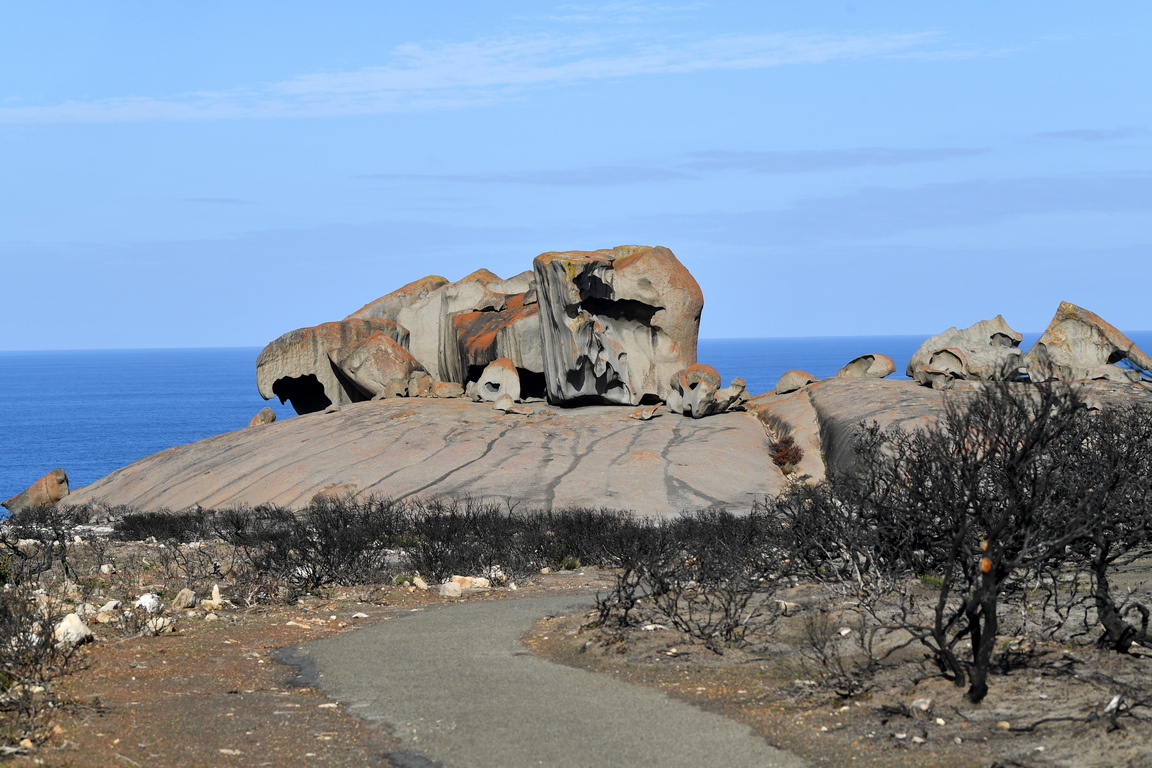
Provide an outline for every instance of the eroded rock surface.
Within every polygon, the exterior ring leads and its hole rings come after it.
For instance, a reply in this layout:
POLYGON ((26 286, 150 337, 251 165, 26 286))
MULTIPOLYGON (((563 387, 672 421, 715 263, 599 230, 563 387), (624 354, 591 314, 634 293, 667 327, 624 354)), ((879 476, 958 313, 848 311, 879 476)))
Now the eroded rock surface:
POLYGON ((600 403, 637 405, 646 398, 666 400, 671 392, 670 382, 674 374, 696 363, 696 344, 704 296, 694 278, 666 247, 622 246, 605 250, 544 253, 533 260, 540 306, 545 375, 549 400, 558 404, 600 403))
POLYGON ((356 319, 328 323, 289 332, 267 345, 257 358, 257 383, 260 394, 266 400, 276 396, 282 402, 290 402, 298 414, 309 413, 322 410, 330 405, 340 405, 367 399, 359 389, 341 376, 331 362, 329 354, 351 345, 377 332, 384 334, 402 346, 407 342, 407 331, 389 319, 356 319))
POLYGON ((712 366, 698 363, 680 371, 670 382, 672 391, 667 400, 667 404, 670 411, 690 416, 697 419, 723 412, 743 402, 747 397, 745 379, 735 377, 728 388, 721 388, 721 376, 712 366))
POLYGON ((949 388, 953 380, 973 380, 994 381, 1013 377, 1020 364, 1022 334, 1012 329, 1001 314, 992 319, 980 321, 965 329, 951 328, 926 340, 912 356, 906 370, 906 375, 923 385, 939 389, 949 388))
POLYGON ((63 468, 55 468, 23 491, 0 504, 14 514, 27 508, 53 505, 69 495, 69 485, 67 475, 63 468))
POLYGON ((1025 356, 1023 362, 1031 380, 1059 379, 1064 380, 1105 380, 1117 382, 1134 382, 1142 379, 1140 368, 1145 372, 1152 371, 1152 360, 1125 335, 1094 313, 1068 302, 1061 302, 1053 319, 1045 331, 1025 356), (1116 365, 1126 360, 1136 368, 1116 365))
POLYGON ((68 501, 132 505, 142 509, 217 508, 230 505, 274 503, 299 508, 326 486, 396 497, 442 494, 521 503, 526 507, 604 506, 666 517, 719 503, 735 511, 750 509, 754 500, 781 490, 785 481, 771 463, 763 427, 747 413, 725 413, 697 421, 670 414, 644 422, 629 419, 625 410, 607 406, 566 409, 539 408, 531 417, 504 414, 490 406, 461 399, 391 400, 352 403, 331 414, 312 414, 281 420, 258 429, 241 429, 151 455, 75 492, 68 501))
POLYGON ((785 394, 796 391, 812 383, 820 380, 819 377, 802 370, 790 370, 783 373, 776 383, 774 391, 777 394, 785 394))
POLYGON ((389 319, 395 321, 400 310, 426 297, 449 283, 446 278, 436 275, 430 275, 409 284, 367 304, 363 307, 345 318, 347 320, 377 318, 389 319))
POLYGON ((471 396, 474 401, 495 402, 503 397, 507 397, 513 402, 519 401, 521 395, 519 375, 515 366, 512 361, 506 358, 501 358, 494 361, 487 366, 471 391, 471 396))

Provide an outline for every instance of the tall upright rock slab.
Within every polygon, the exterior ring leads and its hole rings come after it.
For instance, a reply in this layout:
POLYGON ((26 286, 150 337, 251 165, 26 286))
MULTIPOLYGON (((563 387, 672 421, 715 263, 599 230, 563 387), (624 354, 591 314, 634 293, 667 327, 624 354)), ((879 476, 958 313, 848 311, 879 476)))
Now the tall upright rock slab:
POLYGON ((697 341, 703 298, 700 286, 668 248, 631 245, 590 252, 577 251, 544 253, 534 260, 543 346, 545 378, 549 400, 557 404, 640 404, 644 398, 666 400, 672 393, 670 381, 678 372, 696 363, 697 341))

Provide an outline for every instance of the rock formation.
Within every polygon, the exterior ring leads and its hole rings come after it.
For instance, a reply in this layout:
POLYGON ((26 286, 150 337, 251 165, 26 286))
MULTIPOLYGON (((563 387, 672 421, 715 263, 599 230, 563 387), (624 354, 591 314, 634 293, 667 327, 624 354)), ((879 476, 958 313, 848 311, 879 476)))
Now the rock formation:
POLYGON ((778 380, 775 387, 775 393, 780 394, 785 394, 796 391, 814 382, 819 381, 819 377, 813 375, 804 371, 798 370, 788 370, 778 380))
POLYGON ((953 380, 978 380, 991 381, 1014 377, 1021 363, 1019 346, 1023 335, 1008 326, 1001 314, 994 318, 978 322, 966 329, 951 328, 926 340, 912 356, 906 370, 906 375, 923 385, 941 389, 948 388, 953 380))
POLYGON ((1124 383, 1140 381, 1142 371, 1152 371, 1152 360, 1125 335, 1094 313, 1068 302, 1062 302, 1048 327, 1022 360, 1031 380, 1106 380, 1124 383), (1116 364, 1126 360, 1134 367, 1123 367, 1116 364))
POLYGON ((446 278, 436 275, 430 275, 409 284, 367 304, 359 310, 347 316, 345 320, 380 318, 396 321, 399 311, 426 297, 449 283, 446 278))
POLYGON ((471 391, 471 399, 478 402, 495 402, 504 397, 508 397, 514 402, 520 400, 521 392, 519 375, 512 361, 506 358, 499 358, 487 366, 471 391))
POLYGON ((844 378, 884 378, 897 370, 894 361, 886 355, 875 353, 860 356, 841 367, 837 373, 837 377, 844 378))
POLYGON ((329 351, 328 356, 333 366, 367 398, 371 398, 386 390, 398 389, 401 382, 406 383, 413 372, 425 370, 422 365, 402 346, 386 333, 378 331, 348 345, 329 351))
POLYGON ((390 319, 354 319, 323 324, 286 333, 265 347, 257 358, 257 383, 260 394, 267 400, 276 395, 282 402, 290 402, 298 414, 324 410, 328 406, 370 399, 332 365, 330 354, 380 331, 403 347, 407 341, 407 331, 390 319))
POLYGON ((589 252, 556 252, 539 255, 534 262, 541 317, 545 378, 549 401, 559 404, 599 403, 637 405, 644 401, 666 400, 671 394, 670 380, 677 372, 696 363, 696 345, 703 298, 700 288, 685 267, 664 247, 622 246, 612 249, 589 252))
POLYGON ((670 382, 671 393, 667 399, 667 405, 670 411, 690 416, 697 419, 723 412, 747 399, 744 380, 738 377, 734 379, 728 388, 721 388, 721 376, 711 365, 695 364, 678 372, 670 382))
POLYGON ((35 482, 25 490, 0 504, 14 514, 28 508, 53 505, 69 495, 69 487, 67 475, 64 469, 56 468, 35 482))

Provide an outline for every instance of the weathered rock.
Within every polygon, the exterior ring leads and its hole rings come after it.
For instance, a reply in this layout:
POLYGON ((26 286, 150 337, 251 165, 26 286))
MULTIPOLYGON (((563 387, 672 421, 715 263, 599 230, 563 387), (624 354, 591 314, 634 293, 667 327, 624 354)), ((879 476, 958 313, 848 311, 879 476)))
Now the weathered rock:
POLYGON ((540 410, 529 418, 512 418, 487 406, 462 399, 429 399, 417 401, 398 399, 350 404, 323 418, 286 419, 267 429, 242 429, 167 450, 129 465, 93 484, 74 491, 68 503, 82 504, 102 498, 111 509, 120 504, 146 510, 273 504, 300 510, 327 484, 354 483, 359 490, 399 499, 414 496, 468 497, 490 501, 514 500, 525 508, 606 507, 632 510, 641 515, 673 515, 718 504, 737 512, 784 488, 784 479, 771 463, 764 427, 750 414, 729 412, 693 422, 689 430, 680 418, 658 418, 644 423, 626 418, 627 410, 609 406, 540 410))
POLYGON ((1125 335, 1094 313, 1068 302, 1062 302, 1048 327, 1022 360, 1031 380, 1105 380, 1124 383, 1139 381, 1142 377, 1140 371, 1130 367, 1122 367, 1115 364, 1125 360, 1145 372, 1152 371, 1152 360, 1125 335))
POLYGON ((251 427, 263 425, 275 422, 277 418, 277 414, 271 407, 265 406, 250 420, 247 426, 251 427))
POLYGON ((1013 377, 1020 364, 1021 352, 1018 348, 1023 335, 1012 329, 1000 314, 993 319, 980 321, 965 329, 951 328, 926 340, 911 357, 905 374, 923 385, 942 390, 950 385, 949 379, 996 381, 1013 377))
POLYGON ((658 402, 657 404, 632 411, 629 415, 630 418, 640 421, 647 421, 653 419, 658 415, 657 411, 664 405, 658 402))
POLYGON ((400 310, 413 304, 425 298, 449 283, 446 278, 436 275, 429 275, 392 292, 367 304, 355 312, 347 316, 344 320, 380 318, 396 321, 400 310))
POLYGON ((290 402, 298 414, 321 411, 330 405, 339 405, 369 399, 357 387, 342 379, 329 358, 329 353, 350 345, 377 332, 382 332, 402 346, 407 342, 407 332, 393 321, 386 319, 356 319, 318 325, 289 332, 267 345, 257 358, 257 383, 260 394, 265 400, 277 395, 282 402, 290 402))
POLYGON ((173 600, 171 606, 172 610, 184 610, 194 608, 197 604, 197 596, 190 588, 182 588, 173 600))
POLYGON ((151 614, 157 613, 163 610, 163 604, 156 594, 149 592, 141 595, 134 604, 134 607, 142 609, 151 614))
POLYGON ((464 396, 464 387, 455 382, 447 382, 439 381, 433 383, 432 390, 432 396, 438 398, 456 398, 464 396))
POLYGON ((728 388, 720 388, 721 380, 719 373, 711 366, 702 364, 695 364, 679 372, 670 383, 673 390, 668 403, 669 410, 685 414, 697 419, 723 412, 729 408, 747 399, 744 379, 738 377, 734 379, 728 388))
POLYGON ((61 468, 56 468, 38 480, 22 492, 3 502, 2 506, 14 514, 24 509, 28 508, 53 505, 69 495, 69 486, 66 472, 61 468))
POLYGON ((513 362, 506 358, 500 358, 489 364, 484 370, 471 392, 472 401, 483 402, 496 402, 504 395, 517 402, 521 396, 519 375, 513 362))
POLYGON ((412 578, 412 584, 421 590, 427 591, 429 589, 429 585, 427 583, 424 579, 417 575, 412 578))
POLYGON ((802 456, 794 469, 794 475, 810 477, 814 482, 825 478, 825 468, 822 456, 821 431, 817 413, 810 400, 807 387, 786 394, 768 393, 754 397, 744 403, 745 408, 759 419, 764 426, 770 447, 783 437, 791 436, 796 446, 800 448, 802 456))
POLYGON ((413 372, 424 370, 418 361, 387 333, 377 331, 362 339, 329 352, 329 358, 333 366, 368 399, 382 392, 392 392, 395 388, 395 380, 407 381, 413 372))
POLYGON ((819 377, 813 375, 804 371, 798 370, 788 370, 778 380, 774 390, 776 394, 785 394, 796 391, 812 383, 819 381, 819 377))
POLYGON ((408 397, 408 379, 389 379, 384 383, 384 387, 371 398, 374 400, 385 400, 391 397, 408 397))
POLYGON ((477 577, 454 575, 450 580, 460 585, 462 589, 489 589, 491 585, 490 579, 483 577, 477 577))
POLYGON ((112 575, 117 573, 117 570, 114 564, 110 563, 101 564, 99 569, 101 574, 106 575, 112 575))
POLYGON ((433 387, 434 381, 430 374, 424 371, 415 371, 410 375, 407 386, 407 395, 410 397, 431 397, 433 393, 433 387))
POLYGON ((506 413, 520 415, 531 415, 535 412, 531 407, 517 404, 510 395, 504 394, 497 398, 493 406, 494 410, 500 411, 506 413))
POLYGON ((453 581, 449 581, 440 585, 439 590, 440 597, 456 598, 462 596, 463 590, 462 586, 460 584, 453 581))
POLYGON ((890 357, 877 353, 871 353, 855 358, 838 370, 837 376, 843 378, 884 378, 896 371, 896 365, 890 357))
POLYGON ((489 284, 502 282, 499 277, 487 270, 481 269, 455 282, 444 285, 397 312, 397 321, 410 333, 407 349, 436 380, 449 380, 441 373, 440 361, 445 339, 451 338, 454 328, 451 317, 454 313, 486 310, 497 311, 503 310, 507 304, 507 296, 490 290, 489 284))
POLYGON ((600 403, 638 405, 645 398, 666 400, 671 393, 670 380, 677 372, 696 363, 697 337, 704 296, 694 278, 666 247, 622 246, 604 251, 545 253, 535 258, 534 266, 540 306, 545 376, 549 401, 558 404, 600 403))
POLYGON ((212 611, 220 610, 223 606, 223 602, 218 584, 214 584, 212 590, 210 598, 200 601, 200 607, 212 611))
POLYGON ((544 367, 539 305, 525 305, 525 295, 508 295, 505 308, 500 311, 461 312, 453 315, 450 322, 451 333, 444 339, 440 353, 440 370, 442 378, 463 383, 475 379, 488 364, 499 358, 509 358, 518 369, 537 374, 540 381, 538 395, 543 395, 543 381, 544 367))
POLYGON ((510 278, 503 280, 494 281, 488 284, 488 289, 496 293, 507 294, 524 294, 533 289, 535 285, 535 274, 533 270, 529 269, 510 278))
POLYGON ((175 631, 175 620, 170 617, 158 616, 145 621, 141 629, 141 634, 148 636, 155 636, 169 632, 175 631))
POLYGON ((93 633, 76 613, 69 613, 54 627, 53 632, 54 641, 58 647, 69 647, 78 645, 93 640, 93 633))

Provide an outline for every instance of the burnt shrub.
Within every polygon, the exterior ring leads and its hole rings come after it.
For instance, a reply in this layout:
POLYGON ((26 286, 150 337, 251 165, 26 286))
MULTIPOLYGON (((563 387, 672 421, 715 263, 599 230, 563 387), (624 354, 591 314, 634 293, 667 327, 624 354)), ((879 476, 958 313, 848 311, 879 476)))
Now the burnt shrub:
POLYGON ((76 577, 69 558, 75 527, 88 521, 88 511, 84 508, 72 508, 56 505, 26 508, 13 515, 0 529, 0 547, 8 557, 6 577, 10 583, 21 584, 39 580, 41 575, 50 571, 58 563, 66 579, 76 577))
POLYGON ((210 515, 203 512, 173 512, 161 511, 155 512, 141 511, 124 514, 113 523, 113 535, 118 539, 126 541, 143 541, 153 537, 158 541, 186 543, 204 538, 211 530, 210 515))

